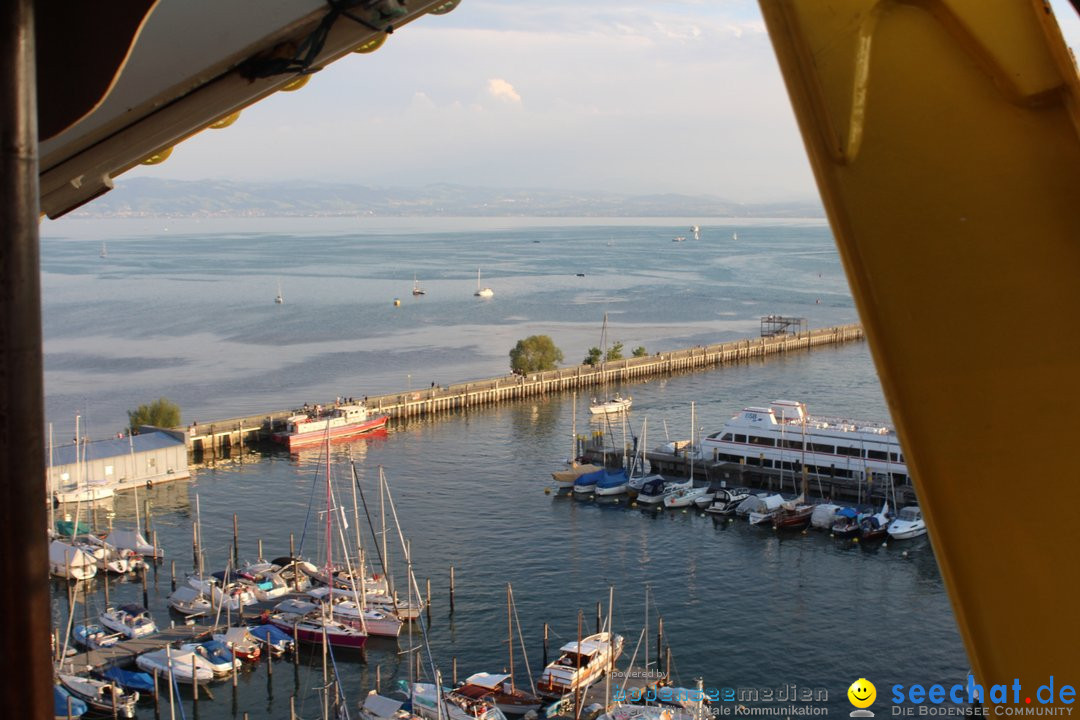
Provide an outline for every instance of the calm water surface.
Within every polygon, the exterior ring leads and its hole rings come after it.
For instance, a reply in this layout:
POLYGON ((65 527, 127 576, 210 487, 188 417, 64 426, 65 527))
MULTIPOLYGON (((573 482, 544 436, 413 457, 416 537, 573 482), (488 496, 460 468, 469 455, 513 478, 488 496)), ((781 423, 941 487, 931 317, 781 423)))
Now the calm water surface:
MULTIPOLYGON (((600 318, 606 310, 615 339, 653 351, 756 334, 760 314, 807 315, 813 327, 856 319, 827 227, 815 223, 704 225, 702 242, 671 243, 671 236, 688 234, 684 224, 508 221, 384 221, 360 231, 361 220, 266 224, 253 223, 75 223, 46 226, 43 250, 49 419, 61 425, 80 410, 103 435, 121 426, 125 409, 163 394, 180 402, 186 421, 296 405, 341 394, 357 395, 502 373, 515 340, 533 332, 550 334, 573 362, 599 341, 600 318), (497 296, 486 303, 472 298, 477 264, 497 296), (429 293, 417 301, 409 293, 415 271, 429 293), (280 279, 287 304, 272 303, 280 279)), ((718 687, 824 686, 831 715, 847 714, 846 687, 863 676, 882 689, 894 683, 960 681, 969 669, 931 549, 924 539, 868 548, 813 533, 789 536, 682 512, 657 512, 546 494, 551 472, 569 452, 573 399, 566 394, 394 426, 386 435, 332 448, 334 474, 345 482, 350 455, 371 501, 381 466, 392 488, 403 531, 411 539, 419 579, 433 582, 432 650, 447 677, 456 656, 460 675, 506 667, 505 585, 512 582, 532 673, 539 673, 543 623, 550 623, 553 647, 575 638, 577 612, 592 626, 597 604, 615 587, 614 626, 627 637, 629 657, 642 631, 648 587, 653 645, 657 612, 663 616, 678 682, 718 687), (456 613, 448 614, 449 566, 456 567, 456 613)), ((180 573, 191 570, 191 525, 198 494, 208 561, 221 567, 228 557, 233 513, 239 516, 242 558, 254 558, 261 538, 268 556, 287 553, 290 532, 299 543, 308 516, 316 526, 321 505, 318 451, 297 455, 252 453, 197 470, 192 481, 152 489, 153 524, 180 573)), ((626 386, 635 399, 631 419, 636 431, 647 416, 650 446, 690 435, 690 402, 696 402, 698 427, 711 432, 741 406, 780 397, 805 400, 813 411, 872 419, 888 417, 866 345, 854 345, 626 386)), ((318 653, 294 669, 279 662, 270 676, 265 663, 242 676, 236 693, 228 683, 212 687, 215 699, 199 703, 199 717, 287 717, 293 693, 302 717, 318 717, 318 653)), ((405 675, 398 652, 409 644, 404 635, 398 643, 372 640, 364 658, 337 657, 347 696, 355 702, 372 686, 377 665, 385 679, 405 675)), ((163 566, 148 590, 158 622, 168 622, 169 567, 163 566)), ((139 583, 112 581, 111 598, 142 601, 139 583)), ((66 587, 56 583, 52 610, 58 626, 67 621, 66 587)), ((116 499, 114 523, 131 522, 132 498, 116 499)), ((102 580, 88 585, 90 613, 104 604, 102 580)), ((303 540, 306 556, 321 553, 313 526, 303 540)), ((390 552, 402 575, 399 549, 390 552)), ((75 618, 88 612, 79 599, 75 618)))

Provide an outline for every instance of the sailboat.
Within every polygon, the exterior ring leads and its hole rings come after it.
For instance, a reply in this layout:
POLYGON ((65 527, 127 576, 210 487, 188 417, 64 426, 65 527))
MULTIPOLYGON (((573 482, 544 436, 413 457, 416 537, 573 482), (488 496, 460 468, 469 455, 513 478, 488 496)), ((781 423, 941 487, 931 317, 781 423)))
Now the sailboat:
POLYGON ((414 273, 414 284, 412 290, 412 295, 417 296, 425 295, 426 293, 422 288, 414 273))
POLYGON ((477 277, 477 289, 473 296, 486 298, 494 296, 494 292, 490 287, 481 287, 480 273, 480 269, 478 266, 477 277))
POLYGON ((507 612, 509 663, 509 673, 476 673, 466 678, 463 684, 454 689, 456 693, 475 700, 487 700, 493 702, 497 708, 507 715, 523 715, 540 709, 541 699, 534 693, 527 692, 515 685, 513 645, 514 641, 513 604, 511 585, 507 584, 507 612))
POLYGON ((278 289, 277 294, 275 298, 275 304, 283 304, 284 300, 282 292, 281 284, 279 281, 278 285, 278 289))
POLYGON ((573 487, 575 480, 582 475, 602 469, 591 463, 579 463, 578 458, 576 423, 576 390, 573 394, 572 407, 572 451, 567 461, 568 469, 552 472, 552 476, 558 489, 567 489, 573 487))
MULTIPOLYGON (((605 415, 611 413, 620 413, 628 411, 632 404, 632 397, 628 396, 624 397, 618 393, 606 400, 602 400, 594 397, 589 409, 592 415, 605 415)), ((602 362, 607 356, 606 338, 608 318, 608 314, 605 312, 603 318, 600 349, 601 353, 600 358, 602 362)))
POLYGON ((106 243, 102 242, 101 250, 100 253, 100 257, 104 259, 105 258, 107 258, 107 252, 106 243))
POLYGON ((665 507, 684 507, 695 503, 697 499, 707 493, 707 487, 695 488, 694 483, 695 458, 696 450, 696 428, 695 403, 691 402, 691 436, 686 455, 690 468, 689 478, 684 483, 675 483, 668 485, 663 501, 665 507))
MULTIPOLYGON (((363 626, 363 614, 359 616, 360 627, 354 627, 333 619, 331 603, 317 604, 293 598, 278 604, 269 619, 270 623, 287 632, 292 632, 298 640, 314 644, 322 643, 337 647, 362 648, 369 636, 363 626)), ((334 505, 330 471, 330 434, 328 429, 325 438, 326 483, 325 540, 325 561, 323 576, 332 583, 335 577, 332 550, 334 544, 333 517, 341 510, 334 505)), ((346 569, 350 578, 355 575, 347 553, 344 554, 346 569)), ((363 590, 354 586, 354 593, 363 590)))

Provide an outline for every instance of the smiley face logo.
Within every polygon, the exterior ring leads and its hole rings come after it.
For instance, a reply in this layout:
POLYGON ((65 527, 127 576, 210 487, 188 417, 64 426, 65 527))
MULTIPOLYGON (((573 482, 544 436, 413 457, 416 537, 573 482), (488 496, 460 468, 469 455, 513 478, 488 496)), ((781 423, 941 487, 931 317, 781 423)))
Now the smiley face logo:
POLYGON ((848 697, 851 704, 860 710, 851 713, 852 716, 872 716, 874 715, 864 709, 873 704, 876 698, 876 688, 872 683, 864 678, 859 678, 848 689, 848 697))

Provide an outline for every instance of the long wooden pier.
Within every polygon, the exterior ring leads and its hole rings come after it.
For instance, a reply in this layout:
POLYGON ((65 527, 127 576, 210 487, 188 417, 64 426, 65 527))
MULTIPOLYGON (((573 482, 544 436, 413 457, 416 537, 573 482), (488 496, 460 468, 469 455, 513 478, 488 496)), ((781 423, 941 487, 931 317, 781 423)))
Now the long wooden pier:
POLYGON ((200 624, 188 625, 184 624, 166 628, 149 636, 121 641, 109 646, 79 653, 63 658, 63 668, 72 668, 76 672, 81 672, 89 668, 99 670, 116 666, 130 666, 137 656, 151 651, 158 650, 184 642, 195 642, 209 637, 212 627, 200 624))
MULTIPOLYGON (((594 366, 585 364, 530 374, 526 376, 512 374, 450 385, 365 397, 367 406, 372 411, 389 415, 391 419, 416 418, 548 394, 656 377, 738 363, 757 358, 861 340, 864 336, 861 324, 851 324, 769 337, 750 338, 598 363, 594 366)), ((187 446, 191 451, 213 452, 267 439, 272 432, 282 428, 285 422, 297 410, 280 410, 267 413, 195 424, 175 429, 185 432, 187 446)))

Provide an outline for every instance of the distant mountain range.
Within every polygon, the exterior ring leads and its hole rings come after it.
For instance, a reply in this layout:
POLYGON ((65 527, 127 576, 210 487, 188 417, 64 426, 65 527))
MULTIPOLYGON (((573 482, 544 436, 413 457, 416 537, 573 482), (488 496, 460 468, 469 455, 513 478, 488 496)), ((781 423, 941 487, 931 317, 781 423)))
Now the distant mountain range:
POLYGON ((708 195, 657 194, 635 195, 606 192, 579 192, 547 189, 489 188, 437 183, 420 187, 375 187, 353 184, 293 181, 271 182, 246 182, 219 180, 180 181, 145 178, 118 179, 116 188, 73 214, 85 217, 156 217, 329 216, 456 216, 651 217, 824 217, 820 203, 800 202, 743 204, 708 195))

